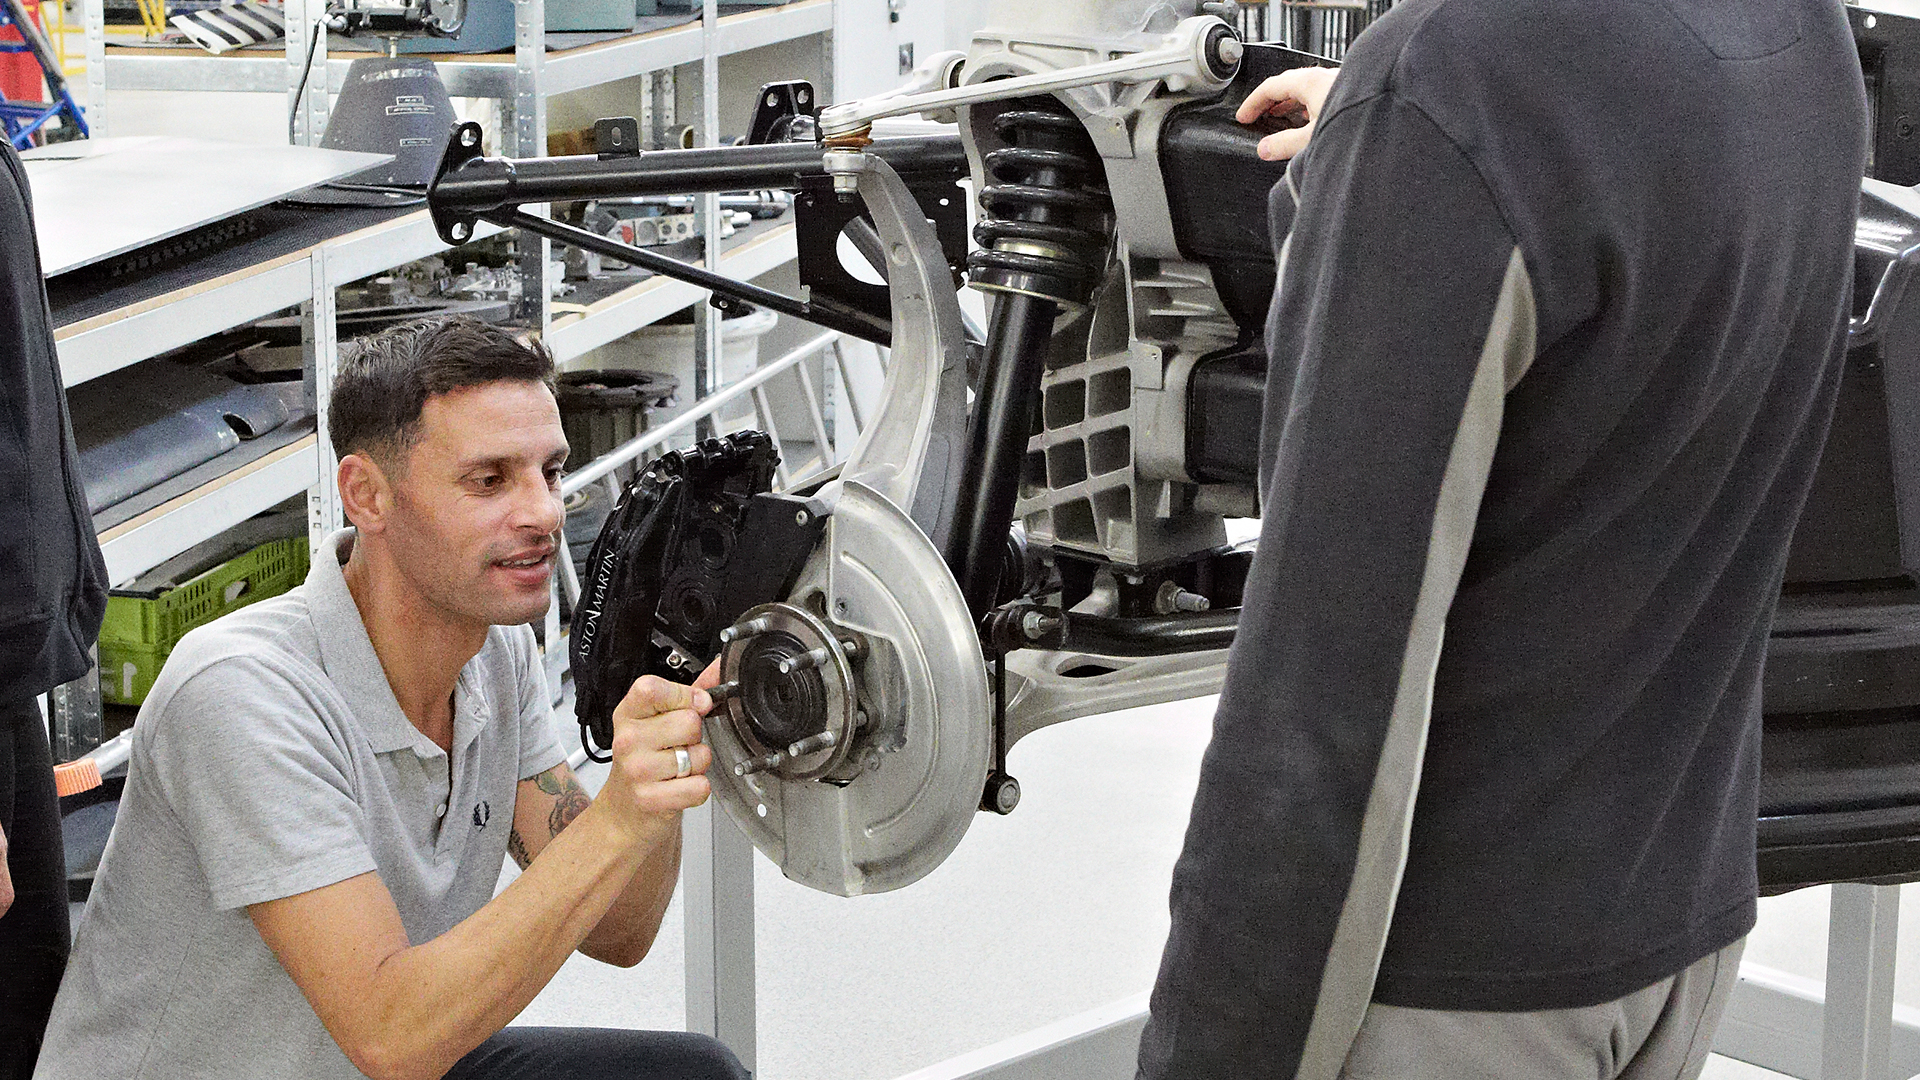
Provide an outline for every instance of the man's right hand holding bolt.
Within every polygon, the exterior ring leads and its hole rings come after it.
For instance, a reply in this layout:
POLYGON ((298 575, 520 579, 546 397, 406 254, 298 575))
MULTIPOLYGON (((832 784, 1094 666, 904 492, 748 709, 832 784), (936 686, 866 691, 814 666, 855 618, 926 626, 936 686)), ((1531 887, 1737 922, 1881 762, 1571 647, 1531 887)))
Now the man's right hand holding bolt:
MULTIPOLYGON (((706 690, 675 684, 654 676, 644 676, 633 683, 613 714, 614 732, 611 771, 595 802, 596 808, 602 803, 623 822, 639 822, 650 816, 673 813, 701 805, 711 792, 705 773, 712 761, 712 751, 702 743, 702 720, 713 704, 706 690)), ((710 671, 700 681, 707 682, 714 673, 710 671)))

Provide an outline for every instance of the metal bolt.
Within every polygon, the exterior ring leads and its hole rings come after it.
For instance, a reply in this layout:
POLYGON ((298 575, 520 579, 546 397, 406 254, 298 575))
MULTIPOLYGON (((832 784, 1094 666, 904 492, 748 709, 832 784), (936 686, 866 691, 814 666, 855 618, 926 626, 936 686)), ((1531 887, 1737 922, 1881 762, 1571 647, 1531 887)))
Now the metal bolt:
POLYGON ((1022 619, 1021 630, 1028 640, 1038 641, 1059 628, 1063 620, 1057 616, 1036 610, 1026 612, 1022 619))
POLYGON ((1177 592, 1173 598, 1175 609, 1182 612, 1203 612, 1210 609, 1211 602, 1207 597, 1182 589, 1177 592))
POLYGON ((857 194, 859 174, 866 168, 866 156, 862 151, 836 149, 827 151, 823 156, 823 169, 833 177, 833 191, 844 199, 857 194))
POLYGON ((825 648, 817 648, 798 656, 783 659, 778 662, 777 669, 781 675, 790 675, 800 671, 816 669, 828 663, 831 658, 831 652, 825 648))
POLYGON ((707 690, 712 702, 717 705, 740 695, 742 685, 737 681, 728 681, 717 684, 707 690))
POLYGON ((1170 614, 1176 612, 1196 613, 1209 610, 1212 602, 1205 596, 1186 590, 1175 582, 1169 580, 1161 583, 1155 595, 1154 604, 1155 611, 1161 614, 1170 614))
POLYGON ((1244 48, 1241 42, 1236 38, 1227 37, 1221 40, 1217 48, 1217 55, 1222 64, 1231 67, 1239 64, 1244 57, 1244 48))
POLYGON ((722 644, 730 644, 737 640, 748 638, 770 631, 773 627, 772 619, 762 616, 723 629, 718 636, 722 644))
POLYGON ((753 758, 736 764, 734 770, 735 775, 743 777, 776 768, 786 760, 786 755, 779 751, 775 751, 762 757, 753 758))
POLYGON ((811 519, 808 511, 801 509, 796 512, 795 519, 797 524, 801 526, 806 526, 811 519))
POLYGON ((981 808, 1003 815, 1010 814, 1017 806, 1021 797, 1021 790, 1018 781, 1010 775, 997 771, 989 776, 983 796, 981 808))
POLYGON ((461 144, 470 148, 478 145, 479 139, 479 133, 477 129, 473 127, 467 127, 462 130, 461 137, 461 144))
POLYGON ((824 731, 795 742, 786 749, 789 757, 796 758, 823 750, 832 749, 837 743, 837 737, 832 731, 824 731))
POLYGON ((454 239, 463 241, 469 238, 471 234, 471 226, 464 222, 457 222, 451 226, 450 232, 454 239))

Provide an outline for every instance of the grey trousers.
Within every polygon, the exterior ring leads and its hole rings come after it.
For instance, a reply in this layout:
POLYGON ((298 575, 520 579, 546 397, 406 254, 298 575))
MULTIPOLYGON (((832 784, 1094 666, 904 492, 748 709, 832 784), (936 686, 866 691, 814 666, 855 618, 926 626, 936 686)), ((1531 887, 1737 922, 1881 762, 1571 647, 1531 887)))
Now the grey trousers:
POLYGON ((1743 941, 1703 958, 1676 975, 1613 1002, 1582 1008, 1514 1013, 1426 1010, 1375 1004, 1369 1007, 1341 1074, 1345 1080, 1694 1080, 1701 1072, 1738 973, 1743 941))

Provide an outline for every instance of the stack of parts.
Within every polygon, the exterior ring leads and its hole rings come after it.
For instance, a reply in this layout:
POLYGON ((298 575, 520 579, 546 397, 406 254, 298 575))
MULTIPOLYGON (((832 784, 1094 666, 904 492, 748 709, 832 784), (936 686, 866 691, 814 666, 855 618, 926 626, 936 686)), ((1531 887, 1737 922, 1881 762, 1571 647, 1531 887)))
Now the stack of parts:
POLYGON ((254 0, 230 0, 216 8, 173 15, 169 23, 196 44, 216 55, 257 43, 278 40, 285 36, 285 22, 280 9, 254 0))
POLYGON ((166 361, 151 361, 73 388, 69 399, 84 488, 91 511, 96 514, 285 426, 290 420, 312 416, 302 383, 295 381, 247 385, 189 366, 166 361))

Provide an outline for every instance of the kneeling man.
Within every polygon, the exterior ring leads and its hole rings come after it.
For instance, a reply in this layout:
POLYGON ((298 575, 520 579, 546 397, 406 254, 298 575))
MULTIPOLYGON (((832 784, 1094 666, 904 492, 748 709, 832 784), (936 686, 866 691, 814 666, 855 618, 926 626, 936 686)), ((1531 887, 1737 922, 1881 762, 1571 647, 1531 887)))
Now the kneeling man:
POLYGON ((687 1033, 506 1028, 575 949, 612 964, 636 965, 651 945, 677 879, 681 811, 706 800, 705 691, 642 678, 616 710, 611 777, 595 799, 579 786, 552 729, 546 680, 527 622, 545 612, 563 512, 558 485, 567 448, 553 394, 551 357, 492 326, 460 319, 411 325, 371 337, 343 359, 330 404, 341 500, 353 525, 325 542, 302 588, 235 613, 181 639, 140 714, 122 809, 52 1017, 36 1077, 481 1078, 548 1076, 703 1080, 746 1076, 724 1047, 687 1033), (495 897, 503 857, 510 852, 525 872, 495 897))

